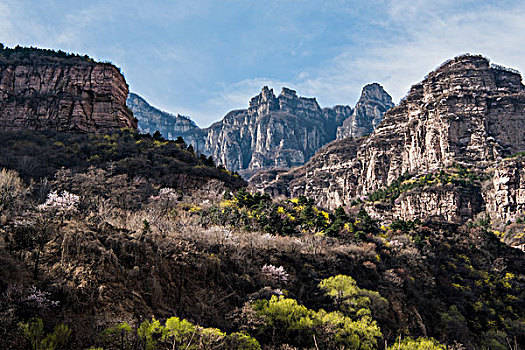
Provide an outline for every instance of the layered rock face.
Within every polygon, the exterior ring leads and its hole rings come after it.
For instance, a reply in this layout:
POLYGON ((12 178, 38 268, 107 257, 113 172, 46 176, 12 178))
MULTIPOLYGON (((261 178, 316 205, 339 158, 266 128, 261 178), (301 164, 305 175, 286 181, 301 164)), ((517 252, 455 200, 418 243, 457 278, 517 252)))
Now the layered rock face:
POLYGON ((501 203, 508 203, 507 207, 511 212, 520 208, 521 194, 520 166, 507 166, 502 158, 525 149, 525 90, 518 72, 497 66, 491 67, 488 60, 480 56, 459 56, 445 63, 426 77, 422 82, 413 86, 408 95, 400 104, 387 112, 383 121, 371 136, 362 141, 354 151, 345 140, 337 141, 326 147, 301 168, 270 177, 262 175, 252 180, 253 188, 293 196, 303 194, 316 199, 319 205, 331 208, 343 205, 391 184, 403 174, 414 174, 434 173, 457 164, 481 173, 488 172, 489 167, 496 168, 493 185, 497 194, 489 194, 486 189, 478 195, 446 186, 437 191, 430 186, 419 190, 420 194, 412 197, 405 195, 399 198, 391 209, 399 217, 407 218, 434 213, 448 220, 461 222, 484 210, 502 213, 501 203), (444 214, 439 208, 448 208, 444 214))
POLYGON ((42 52, 34 48, 21 55, 14 49, 0 50, 0 131, 35 130, 50 130, 81 132, 95 132, 104 133, 118 130, 122 128, 136 128, 136 121, 125 103, 128 92, 128 85, 117 67, 106 63, 96 63, 90 60, 42 56, 42 52))
POLYGON ((265 192, 275 196, 283 195, 291 197, 297 197, 303 195, 314 199, 317 204, 329 208, 335 208, 346 202, 348 198, 355 198, 358 194, 356 190, 358 181, 359 163, 355 161, 358 149, 364 140, 364 138, 357 139, 348 138, 336 141, 325 146, 318 152, 303 166, 289 170, 273 170, 258 172, 250 181, 250 187, 254 190, 265 192))
POLYGON ((431 220, 443 221, 455 223, 461 223, 470 218, 474 218, 483 211, 484 205, 481 193, 480 188, 475 186, 457 186, 450 184, 435 184, 437 185, 415 189, 402 193, 394 204, 365 203, 366 210, 373 216, 387 221, 391 221, 395 219, 412 220, 418 219, 422 221, 431 220))
POLYGON ((492 178, 488 181, 486 190, 484 192, 484 199, 486 203, 486 209, 491 218, 499 219, 503 221, 514 220, 525 211, 525 158, 521 156, 516 158, 506 159, 499 163, 495 169, 492 178))
POLYGON ((248 178, 260 169, 274 168, 286 168, 303 164, 323 145, 335 138, 336 128, 352 109, 348 107, 335 110, 327 109, 323 111, 314 98, 298 97, 295 91, 283 87, 280 95, 276 97, 271 89, 264 87, 260 94, 251 99, 248 109, 232 111, 225 116, 223 120, 214 124, 209 128, 201 131, 191 132, 184 135, 187 142, 193 144, 198 151, 211 156, 220 164, 233 171, 237 171, 248 178))
POLYGON ((162 111, 148 104, 143 98, 136 94, 130 93, 126 101, 127 105, 137 119, 138 121, 138 127, 140 132, 153 134, 155 131, 159 131, 164 138, 169 139, 175 139, 189 131, 198 129, 197 125, 189 117, 178 115, 176 116, 162 111))
POLYGON ((380 84, 375 83, 366 85, 363 89, 361 96, 351 116, 344 120, 343 124, 337 129, 337 139, 340 139, 350 137, 359 137, 373 132, 382 120, 384 113, 394 106, 391 96, 386 92, 380 84))
POLYGON ((366 160, 363 164, 359 192, 364 193, 373 191, 390 183, 405 172, 414 173, 437 170, 451 165, 455 162, 482 169, 492 164, 504 156, 523 150, 525 146, 525 89, 521 82, 521 74, 499 68, 491 68, 488 60, 480 56, 462 56, 446 63, 430 74, 420 83, 413 86, 405 100, 387 113, 383 122, 362 148, 359 156, 366 160))

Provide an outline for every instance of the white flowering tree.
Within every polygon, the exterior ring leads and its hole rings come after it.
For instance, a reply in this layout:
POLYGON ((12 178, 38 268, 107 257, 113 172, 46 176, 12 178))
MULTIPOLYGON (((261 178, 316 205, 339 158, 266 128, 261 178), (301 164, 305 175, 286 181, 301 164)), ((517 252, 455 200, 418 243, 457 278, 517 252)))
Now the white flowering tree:
POLYGON ((261 268, 261 272, 264 277, 270 282, 281 284, 279 283, 285 283, 288 281, 289 275, 286 271, 283 266, 276 267, 276 266, 270 264, 266 264, 261 268))
POLYGON ((38 278, 38 273, 41 253, 43 250, 44 246, 59 230, 59 226, 63 224, 63 219, 68 215, 70 215, 77 211, 80 197, 64 190, 60 195, 56 190, 49 193, 45 202, 37 207, 39 214, 36 218, 36 222, 34 226, 35 231, 31 238, 35 244, 34 255, 34 278, 38 278), (57 222, 56 218, 60 218, 60 222, 57 222))
POLYGON ((48 194, 47 199, 45 203, 38 206, 38 209, 42 211, 57 211, 65 213, 77 211, 80 199, 77 195, 64 191, 59 195, 57 191, 53 191, 48 194))

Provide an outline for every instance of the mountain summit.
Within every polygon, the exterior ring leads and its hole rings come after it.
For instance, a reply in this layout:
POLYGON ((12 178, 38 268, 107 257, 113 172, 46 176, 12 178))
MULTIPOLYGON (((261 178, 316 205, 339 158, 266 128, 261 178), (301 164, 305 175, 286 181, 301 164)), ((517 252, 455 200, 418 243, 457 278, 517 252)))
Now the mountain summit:
POLYGON ((359 110, 357 115, 351 106, 338 106, 322 109, 315 98, 300 97, 294 90, 283 87, 279 95, 275 95, 273 90, 266 86, 262 88, 261 93, 250 99, 249 108, 230 112, 220 121, 206 129, 189 131, 183 137, 199 151, 211 156, 220 164, 233 171, 237 171, 248 178, 260 170, 276 168, 288 168, 304 164, 320 147, 336 138, 337 128, 342 127, 350 130, 344 135, 357 136, 371 132, 379 122, 385 110, 391 106, 391 98, 378 83, 366 86, 358 106, 359 110), (343 123, 354 115, 347 128, 343 123))
POLYGON ((384 113, 394 106, 391 96, 385 91, 381 85, 376 83, 366 85, 363 89, 361 96, 355 107, 351 116, 346 119, 341 126, 337 128, 337 139, 340 139, 348 137, 358 137, 372 133, 382 120, 384 113))
POLYGON ((525 189, 521 157, 510 159, 506 158, 525 150, 525 89, 518 71, 491 64, 487 58, 475 55, 462 55, 446 62, 413 87, 400 104, 386 112, 384 119, 371 136, 367 138, 338 140, 321 150, 303 167, 287 172, 267 172, 252 179, 252 187, 269 192, 294 196, 305 195, 315 199, 318 205, 331 208, 341 205, 349 205, 354 201, 368 198, 370 211, 376 211, 376 216, 407 219, 436 217, 453 222, 463 222, 485 211, 490 217, 513 221, 525 206, 525 199, 520 195, 525 189))

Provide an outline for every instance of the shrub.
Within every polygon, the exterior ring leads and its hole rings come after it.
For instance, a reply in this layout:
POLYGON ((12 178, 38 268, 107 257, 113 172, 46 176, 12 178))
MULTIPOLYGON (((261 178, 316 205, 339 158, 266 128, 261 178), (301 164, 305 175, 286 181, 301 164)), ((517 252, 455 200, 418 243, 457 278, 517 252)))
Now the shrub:
POLYGON ((346 315, 358 318, 364 316, 373 315, 376 317, 385 317, 388 307, 388 301, 377 292, 365 289, 362 289, 357 286, 356 282, 352 277, 344 275, 338 275, 322 280, 319 285, 319 288, 324 291, 329 296, 334 299, 336 306, 346 315))
POLYGON ((326 348, 376 349, 377 339, 381 337, 381 332, 375 321, 371 317, 365 316, 355 321, 339 312, 327 312, 323 310, 316 311, 308 309, 293 299, 273 295, 270 300, 258 300, 251 304, 252 309, 263 318, 263 325, 256 329, 261 338, 274 345, 287 344, 304 348, 312 348, 317 345, 326 348))
POLYGON ((61 324, 56 325, 53 331, 44 336, 44 324, 41 318, 31 318, 28 322, 19 324, 23 333, 30 345, 30 348, 34 350, 55 350, 66 349, 71 335, 71 331, 68 326, 61 324))
POLYGON ((4 168, 0 170, 0 213, 5 210, 13 206, 16 202, 24 193, 24 189, 22 181, 16 171, 10 170, 4 168))
POLYGON ((438 342, 432 338, 428 338, 420 337, 415 339, 408 337, 401 340, 397 343, 391 346, 387 347, 387 349, 395 350, 399 349, 400 350, 444 350, 448 348, 438 342))

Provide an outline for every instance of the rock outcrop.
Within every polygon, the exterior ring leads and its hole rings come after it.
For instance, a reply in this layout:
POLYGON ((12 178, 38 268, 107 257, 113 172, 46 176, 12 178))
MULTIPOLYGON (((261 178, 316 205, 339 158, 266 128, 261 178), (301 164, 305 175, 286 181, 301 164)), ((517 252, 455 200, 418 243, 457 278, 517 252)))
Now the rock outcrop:
MULTIPOLYGON (((340 105, 332 108, 321 109, 315 98, 298 97, 294 90, 283 88, 280 95, 276 97, 271 89, 264 87, 260 94, 251 99, 248 109, 236 110, 227 114, 222 121, 216 123, 207 129, 190 131, 183 137, 200 152, 213 157, 218 164, 222 164, 232 171, 237 171, 248 179, 258 171, 266 169, 281 169, 301 165, 310 159, 320 147, 335 139, 337 130, 354 112, 353 107, 340 105)), ((362 98, 365 102, 357 106, 363 111, 359 115, 370 119, 366 122, 360 119, 352 125, 352 135, 360 135, 373 129, 380 117, 379 106, 384 106, 391 99, 377 83, 365 87, 362 98)))
POLYGON ((323 149, 301 168, 271 176, 263 174, 251 180, 253 189, 292 196, 303 194, 316 199, 317 204, 331 208, 347 204, 392 184, 404 174, 418 175, 438 173, 459 165, 475 173, 490 177, 490 168, 495 168, 493 193, 489 193, 486 185, 481 194, 444 187, 438 191, 430 185, 418 189, 419 194, 412 196, 405 194, 396 201, 390 209, 399 217, 412 218, 433 213, 455 222, 463 222, 484 210, 504 218, 521 207, 522 186, 520 165, 503 161, 504 157, 525 150, 525 90, 519 72, 498 66, 491 66, 485 57, 465 55, 446 62, 430 74, 420 83, 413 86, 405 99, 385 114, 383 121, 371 136, 365 139, 353 141, 345 140, 336 141, 323 149))
POLYGON ((490 217, 504 221, 514 221, 525 212, 525 157, 521 156, 503 160, 496 166, 484 192, 484 199, 486 203, 486 210, 490 217))
POLYGON ((118 68, 108 63, 97 63, 86 57, 81 57, 45 50, 23 48, 7 49, 1 48, 0 53, 0 131, 35 130, 52 130, 78 132, 95 132, 104 133, 126 128, 136 129, 136 121, 125 103, 128 92, 128 85, 118 68))
POLYGON ((359 137, 373 132, 382 120, 384 113, 394 106, 391 96, 386 92, 380 84, 374 83, 366 85, 363 89, 361 96, 354 109, 350 117, 346 118, 341 126, 337 130, 337 139, 340 139, 350 137, 359 137))
POLYGON ((251 99, 248 109, 232 111, 226 115, 224 119, 201 131, 187 133, 184 138, 195 147, 198 151, 211 156, 220 164, 233 171, 237 171, 247 177, 262 169, 275 168, 286 168, 303 164, 323 145, 335 138, 336 129, 346 115, 342 113, 330 113, 322 110, 315 98, 298 97, 295 91, 284 88, 279 96, 275 96, 272 89, 264 87, 260 94, 251 99))
POLYGON ((171 114, 160 110, 148 104, 143 98, 136 94, 130 93, 126 102, 131 111, 138 121, 138 128, 140 132, 153 134, 155 131, 159 131, 164 138, 173 140, 180 136, 183 136, 186 132, 198 129, 197 125, 189 118, 185 116, 171 114))

